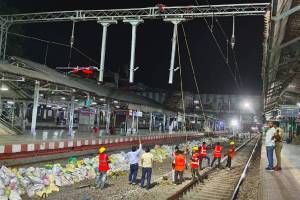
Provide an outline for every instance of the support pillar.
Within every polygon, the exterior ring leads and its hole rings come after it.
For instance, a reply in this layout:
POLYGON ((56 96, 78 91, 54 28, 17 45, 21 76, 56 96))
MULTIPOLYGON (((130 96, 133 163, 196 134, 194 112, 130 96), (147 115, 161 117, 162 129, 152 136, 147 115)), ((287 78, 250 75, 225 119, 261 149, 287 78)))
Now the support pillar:
POLYGON ((26 118, 27 106, 26 102, 22 102, 22 109, 20 109, 21 117, 21 127, 22 131, 25 131, 26 129, 26 118))
POLYGON ((168 83, 171 84, 173 83, 174 70, 175 60, 176 48, 177 42, 178 28, 178 24, 185 20, 183 19, 166 19, 163 21, 169 21, 173 23, 174 25, 173 29, 172 46, 171 57, 170 62, 169 75, 169 79, 168 83))
POLYGON ((163 117, 163 126, 162 129, 163 127, 163 132, 165 132, 166 128, 166 114, 164 114, 163 117))
POLYGON ((134 111, 132 109, 132 117, 131 130, 131 135, 133 135, 134 123, 134 111))
POLYGON ((110 106, 108 103, 107 105, 106 120, 106 133, 109 134, 110 132, 110 116, 111 118, 110 106))
POLYGON ((106 53, 106 46, 107 34, 108 26, 113 23, 114 24, 118 23, 116 22, 118 21, 97 21, 102 25, 103 29, 102 34, 101 53, 100 66, 99 72, 99 76, 98 80, 99 82, 103 82, 104 72, 105 57, 106 53))
POLYGON ((38 81, 35 82, 34 95, 33 109, 32 113, 31 128, 31 134, 35 135, 36 133, 36 126, 37 114, 38 102, 39 98, 39 94, 40 82, 38 81))
POLYGON ((8 30, 10 26, 11 25, 6 23, 0 22, 0 60, 5 60, 6 54, 7 38, 8 34, 8 30))
POLYGON ((149 121, 150 119, 149 124, 149 131, 151 135, 152 129, 152 112, 150 112, 150 117, 149 121))
POLYGON ((134 72, 139 68, 135 68, 135 56, 136 40, 136 34, 137 26, 141 23, 143 23, 143 20, 139 20, 138 19, 134 20, 124 20, 124 22, 127 22, 131 24, 132 26, 132 32, 131 49, 131 50, 130 68, 129 69, 130 73, 129 78, 129 82, 132 83, 134 82, 134 72))
POLYGON ((137 115, 136 120, 136 132, 138 135, 139 125, 139 117, 137 115))
POLYGON ((74 103, 75 97, 73 96, 72 95, 70 104, 69 109, 69 125, 68 134, 69 136, 73 135, 73 127, 74 111, 74 103))

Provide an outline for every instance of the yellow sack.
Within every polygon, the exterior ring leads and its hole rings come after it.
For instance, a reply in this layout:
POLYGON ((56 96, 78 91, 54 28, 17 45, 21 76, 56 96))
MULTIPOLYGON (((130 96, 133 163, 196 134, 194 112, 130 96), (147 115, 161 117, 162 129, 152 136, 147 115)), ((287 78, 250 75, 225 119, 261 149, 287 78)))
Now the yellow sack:
POLYGON ((67 164, 66 166, 66 170, 69 172, 74 172, 75 166, 74 164, 67 164))
POLYGON ((81 167, 84 163, 84 161, 82 160, 77 160, 77 163, 76 163, 78 167, 81 167))

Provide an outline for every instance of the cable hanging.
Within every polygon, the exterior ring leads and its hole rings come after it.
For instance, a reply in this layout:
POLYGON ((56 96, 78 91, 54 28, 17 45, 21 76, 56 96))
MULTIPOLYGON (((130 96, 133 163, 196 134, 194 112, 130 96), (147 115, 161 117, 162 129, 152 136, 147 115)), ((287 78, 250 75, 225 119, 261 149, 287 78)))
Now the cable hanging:
POLYGON ((74 42, 74 37, 75 25, 75 21, 73 21, 72 24, 72 29, 70 41, 70 45, 69 56, 68 67, 70 67, 71 63, 71 59, 73 46, 74 42))
POLYGON ((182 23, 181 25, 183 32, 184 37, 187 50, 189 58, 190 65, 192 70, 193 75, 193 79, 196 87, 197 93, 199 97, 199 103, 201 108, 203 119, 204 117, 204 119, 205 124, 207 120, 205 115, 204 113, 204 109, 201 97, 200 96, 200 92, 197 79, 196 76, 195 70, 194 67, 192 60, 191 54, 189 46, 187 39, 187 38, 184 26, 182 23))

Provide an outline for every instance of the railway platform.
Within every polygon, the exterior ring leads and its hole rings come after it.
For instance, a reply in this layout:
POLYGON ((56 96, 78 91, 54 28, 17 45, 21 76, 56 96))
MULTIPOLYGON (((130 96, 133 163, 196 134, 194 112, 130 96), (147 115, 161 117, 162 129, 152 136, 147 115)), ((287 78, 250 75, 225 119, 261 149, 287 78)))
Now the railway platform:
MULTIPOLYGON (((261 157, 261 163, 260 167, 261 169, 262 187, 261 200, 295 200, 299 199, 300 195, 300 156, 299 158, 300 150, 300 145, 296 145, 284 143, 282 151, 282 171, 266 171, 265 168, 267 165, 267 161, 266 152, 265 148, 262 148, 261 157)), ((276 158, 274 152, 274 163, 276 166, 276 158)))

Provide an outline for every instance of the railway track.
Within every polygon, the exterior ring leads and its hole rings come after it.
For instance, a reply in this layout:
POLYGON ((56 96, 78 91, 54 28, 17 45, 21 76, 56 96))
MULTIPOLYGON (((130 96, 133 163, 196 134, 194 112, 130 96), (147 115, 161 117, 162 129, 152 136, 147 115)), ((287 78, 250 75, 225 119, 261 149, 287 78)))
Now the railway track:
POLYGON ((168 200, 173 200, 177 199, 188 200, 192 199, 196 200, 231 200, 235 199, 239 189, 239 187, 244 179, 250 162, 253 156, 255 156, 256 150, 260 139, 259 137, 255 137, 239 149, 236 155, 233 160, 231 170, 223 169, 213 168, 204 173, 202 177, 208 177, 203 182, 197 181, 192 181, 184 187, 169 197, 168 200))

